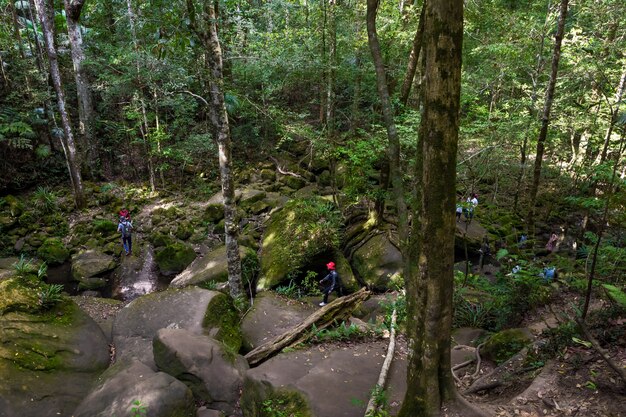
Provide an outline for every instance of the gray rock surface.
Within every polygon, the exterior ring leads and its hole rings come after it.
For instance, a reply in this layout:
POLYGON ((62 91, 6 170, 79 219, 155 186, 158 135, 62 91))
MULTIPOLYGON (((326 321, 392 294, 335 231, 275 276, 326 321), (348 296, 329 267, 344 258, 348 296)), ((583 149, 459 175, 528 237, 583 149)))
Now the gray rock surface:
MULTIPOLYGON (((226 246, 222 245, 207 254, 203 257, 195 260, 192 264, 174 278, 170 284, 170 288, 182 288, 191 285, 197 285, 206 282, 212 281, 217 283, 227 281, 228 277, 228 267, 226 253, 226 246)), ((252 250, 243 246, 239 246, 240 257, 242 260, 249 256, 256 255, 252 250)))
POLYGON ((112 336, 116 346, 118 359, 136 358, 156 370, 152 352, 152 341, 158 330, 166 328, 173 329, 186 329, 193 333, 200 334, 217 334, 219 329, 211 329, 207 321, 207 312, 211 303, 219 298, 227 298, 227 296, 218 292, 206 290, 195 287, 191 287, 183 289, 171 289, 161 292, 154 293, 135 299, 117 314, 113 327, 112 336))
POLYGON ((243 338, 243 346, 245 350, 250 350, 270 340, 274 337, 283 333, 301 322, 318 308, 310 304, 300 302, 282 297, 273 292, 260 292, 255 299, 255 303, 243 319, 241 326, 243 338))
POLYGON ((247 362, 242 356, 233 354, 227 351, 223 344, 207 336, 195 334, 183 329, 160 329, 153 342, 154 359, 158 368, 163 371, 183 382, 192 390, 194 397, 213 408, 233 413, 240 396, 240 392, 243 382, 243 375, 248 368, 247 362))
MULTIPOLYGON (((259 409, 263 401, 280 396, 284 398, 293 398, 295 393, 307 403, 311 416, 322 417, 363 417, 370 393, 376 383, 387 350, 387 341, 378 341, 372 343, 343 345, 322 345, 314 346, 305 351, 300 350, 281 354, 246 372, 241 405, 245 415, 258 415, 259 409)), ((387 391, 391 415, 397 414, 399 406, 406 390, 406 359, 401 355, 396 355, 388 376, 387 391)))
POLYGON ((88 250, 72 256, 72 278, 88 289, 100 288, 107 283, 101 278, 97 278, 97 276, 112 270, 117 266, 113 257, 95 250, 88 250))
POLYGON ((101 377, 98 384, 75 410, 73 417, 99 417, 126 416, 133 415, 130 408, 138 406, 134 402, 139 401, 150 417, 193 417, 195 413, 195 406, 191 392, 186 385, 166 373, 154 371, 140 362, 136 361, 123 362, 117 363, 107 370, 101 377))

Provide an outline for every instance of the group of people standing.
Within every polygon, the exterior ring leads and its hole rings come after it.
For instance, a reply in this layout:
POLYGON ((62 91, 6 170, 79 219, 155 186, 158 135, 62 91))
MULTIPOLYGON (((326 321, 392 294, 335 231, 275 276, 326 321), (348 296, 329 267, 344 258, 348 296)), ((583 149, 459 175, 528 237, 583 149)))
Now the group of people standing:
POLYGON ((474 211, 478 204, 478 194, 472 193, 466 200, 464 203, 461 196, 456 206, 456 220, 457 222, 461 220, 461 215, 464 215, 466 221, 470 223, 474 216, 474 211))

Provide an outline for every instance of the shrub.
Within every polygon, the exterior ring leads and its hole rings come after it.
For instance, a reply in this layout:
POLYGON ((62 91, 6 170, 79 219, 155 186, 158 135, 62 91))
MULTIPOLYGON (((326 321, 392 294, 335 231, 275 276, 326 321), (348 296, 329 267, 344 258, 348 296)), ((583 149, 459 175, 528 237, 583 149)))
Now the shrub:
POLYGON ((44 309, 50 309, 55 305, 62 300, 63 285, 57 284, 44 284, 39 292, 39 305, 44 309))
POLYGON ((50 213, 56 211, 58 208, 58 197, 51 191, 45 187, 40 186, 36 190, 33 195, 33 202, 35 207, 43 213, 50 213))

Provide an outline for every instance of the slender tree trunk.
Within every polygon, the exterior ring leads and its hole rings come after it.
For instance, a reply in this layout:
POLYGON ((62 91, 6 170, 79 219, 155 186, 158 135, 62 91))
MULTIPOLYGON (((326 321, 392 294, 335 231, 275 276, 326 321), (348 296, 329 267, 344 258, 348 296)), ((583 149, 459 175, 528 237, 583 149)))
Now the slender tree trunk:
POLYGON ((225 214, 225 241, 226 245, 230 294, 235 299, 241 299, 245 294, 242 282, 241 263, 237 238, 239 233, 239 228, 236 217, 235 189, 232 171, 231 140, 228 117, 224 97, 223 63, 221 46, 219 41, 216 24, 217 15, 213 3, 209 2, 204 5, 203 22, 198 21, 192 0, 186 1, 191 27, 207 49, 206 60, 209 72, 209 93, 210 97, 209 114, 214 130, 218 145, 220 173, 225 214))
POLYGON ((454 258, 456 158, 457 154, 460 102, 461 56, 463 33, 463 0, 428 0, 425 13, 424 39, 428 40, 424 46, 425 62, 425 84, 423 88, 423 110, 420 133, 423 137, 421 182, 423 194, 418 218, 413 221, 419 223, 419 237, 422 243, 418 258, 411 259, 411 263, 418 263, 416 273, 409 276, 407 289, 409 340, 409 360, 407 376, 407 390, 399 417, 439 416, 441 407, 446 402, 456 400, 456 391, 450 369, 450 342, 452 318, 453 268, 454 258))
MULTIPOLYGON (((148 163, 149 179, 152 192, 156 191, 155 175, 153 159, 151 149, 151 145, 149 142, 149 127, 145 102, 142 91, 139 89, 138 94, 142 115, 144 127, 142 130, 142 136, 144 143, 148 163)), ((131 0, 126 0, 127 7, 127 11, 133 44, 133 46, 136 56, 135 62, 136 66, 136 74, 138 81, 141 79, 141 74, 139 58, 139 44, 136 32, 136 19, 131 0)))
POLYGON ((418 27, 413 41, 406 72, 401 88, 400 101, 403 105, 407 104, 415 75, 418 63, 423 40, 424 24, 424 16, 427 0, 425 0, 420 15, 418 27))
POLYGON ((542 123, 538 139, 535 163, 533 174, 533 181, 530 194, 530 198, 527 222, 528 232, 534 236, 535 210, 536 200, 538 192, 540 180, 543 156, 550 118, 550 113, 553 101, 558 71, 558 67, 561 53, 561 46, 563 37, 568 5, 568 0, 561 0, 560 11, 558 22, 558 28, 555 37, 555 44, 552 57, 552 64, 551 73, 546 95, 542 117, 542 123))
POLYGON ((85 200, 79 162, 72 129, 69 117, 65 107, 65 96, 61 80, 61 78, 54 41, 52 23, 49 19, 49 15, 46 6, 45 0, 35 0, 35 5, 41 21, 50 69, 50 74, 57 98, 57 103, 62 122, 64 132, 64 136, 61 141, 64 151, 74 193, 76 207, 81 208, 85 206, 85 200))
POLYGON ((86 155, 85 167, 92 167, 96 159, 95 141, 93 135, 93 123, 95 116, 90 85, 89 82, 87 72, 84 66, 85 57, 82 34, 80 29, 79 20, 85 0, 64 0, 69 38, 77 92, 79 121, 79 131, 82 138, 82 146, 85 151, 86 155))
POLYGON ((599 249, 600 244, 604 233, 606 229, 610 204, 614 193, 614 189, 615 179, 617 175, 617 169, 619 164, 619 160, 624 147, 624 134, 622 134, 620 142, 620 148, 613 167, 611 179, 607 187, 607 194, 605 202, 596 242, 594 247, 593 254, 592 263, 589 274, 584 307, 581 315, 583 322, 587 315, 589 308, 592 290, 592 285, 595 274, 599 249))
POLYGON ((619 114, 620 107, 623 94, 626 87, 626 69, 624 69, 620 79, 619 85, 618 85, 615 97, 615 104, 611 111, 609 123, 605 136, 602 150, 600 156, 599 160, 599 164, 603 164, 606 159, 609 147, 611 135, 619 114))
MULTIPOLYGON (((367 0, 367 23, 368 41, 376 73, 378 94, 381 101, 381 105, 389 144, 387 157, 389 168, 389 174, 392 185, 395 203, 398 215, 398 229, 400 244, 400 248, 403 259, 403 265, 408 264, 407 252, 409 231, 408 224, 407 208, 404 193, 403 177, 401 169, 400 152, 400 144, 397 130, 395 125, 392 105, 389 94, 382 56, 376 30, 376 17, 379 0, 367 0)), ((404 273, 405 278, 408 276, 404 273)))

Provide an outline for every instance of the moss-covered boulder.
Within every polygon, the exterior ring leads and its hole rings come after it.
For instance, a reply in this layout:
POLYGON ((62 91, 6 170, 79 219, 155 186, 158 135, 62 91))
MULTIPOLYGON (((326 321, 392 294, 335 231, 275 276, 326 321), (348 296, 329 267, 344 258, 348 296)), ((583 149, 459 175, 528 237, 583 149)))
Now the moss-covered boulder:
POLYGON ((64 245, 60 238, 49 238, 44 240, 43 244, 38 248, 37 253, 38 256, 49 265, 56 265, 64 263, 68 259, 70 254, 68 249, 64 245))
POLYGON ((342 225, 341 216, 333 204, 319 197, 291 200, 281 209, 274 212, 268 222, 262 242, 261 273, 257 285, 257 290, 264 290, 274 287, 284 281, 289 273, 297 271, 317 256, 323 253, 333 252, 339 247, 340 235, 339 231, 342 225))
POLYGON ((260 172, 260 176, 262 180, 266 181, 273 182, 276 180, 276 174, 275 170, 269 169, 262 169, 260 172))
POLYGON ((224 218, 224 205, 217 203, 219 204, 208 204, 206 208, 203 216, 203 220, 210 223, 216 223, 224 218))
POLYGON ((504 330, 493 335, 486 341, 484 346, 481 349, 481 354, 485 358, 493 361, 498 364, 502 363, 506 361, 532 342, 532 337, 529 330, 517 328, 504 330))
POLYGON ((265 191, 249 188, 241 190, 241 193, 238 204, 242 209, 246 210, 255 203, 262 200, 267 196, 265 191))
POLYGON ((12 217, 17 217, 21 216, 24 211, 24 205, 19 199, 12 195, 8 195, 3 198, 8 211, 12 217))
POLYGON ((238 352, 241 346, 241 334, 239 328, 239 315, 233 304, 232 300, 228 295, 195 287, 188 287, 183 289, 170 289, 160 292, 149 294, 136 299, 120 311, 116 316, 113 328, 113 339, 117 349, 118 358, 136 358, 155 369, 152 351, 153 338, 160 329, 167 328, 186 329, 196 334, 209 334, 226 345, 233 352, 238 352))
POLYGON ((113 270, 116 266, 115 259, 111 256, 99 251, 91 249, 86 251, 80 252, 72 256, 72 278, 79 282, 79 286, 84 289, 97 289, 106 286, 106 280, 103 275, 113 270))
POLYGON ((117 233, 117 229, 118 225, 117 223, 107 219, 97 219, 93 221, 93 231, 103 237, 109 236, 117 233))
POLYGON ((189 245, 182 242, 175 241, 167 244, 163 249, 159 250, 156 254, 155 259, 160 271, 164 275, 173 275, 181 272, 196 258, 196 254, 193 248, 189 245))
POLYGON ((194 231, 193 227, 189 221, 185 220, 185 221, 178 222, 176 225, 176 230, 175 228, 174 235, 180 240, 185 240, 189 239, 192 235, 194 231))
POLYGON ((353 257, 353 267, 365 284, 374 289, 379 291, 383 291, 391 288, 396 284, 402 284, 402 279, 401 275, 402 267, 402 261, 400 252, 396 247, 389 239, 386 234, 379 234, 373 236, 354 252, 353 257))
MULTIPOLYGON (((169 287, 176 288, 180 288, 191 285, 199 285, 209 282, 226 282, 228 278, 228 270, 226 250, 226 246, 222 245, 194 262, 186 269, 172 280, 169 287)), ((240 258, 243 265, 249 262, 248 258, 252 257, 256 260, 256 252, 244 246, 239 245, 240 258)))
POLYGON ((88 389, 98 376, 109 365, 109 351, 107 341, 99 326, 70 300, 65 300, 49 311, 40 311, 35 314, 22 311, 14 311, 0 314, 0 373, 3 381, 0 385, 0 415, 7 416, 34 417, 60 415, 72 415, 75 408, 87 393, 88 389))
POLYGON ((289 175, 284 175, 280 177, 280 182, 290 188, 294 190, 298 190, 306 185, 306 181, 302 178, 289 175))

